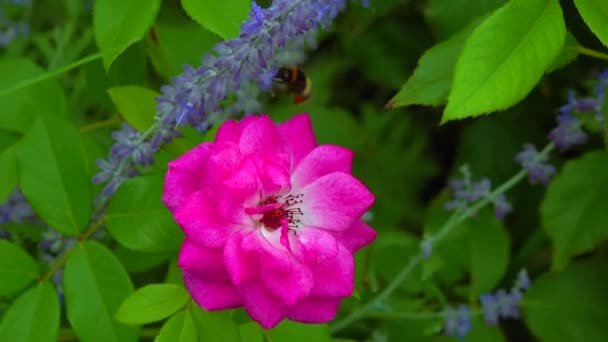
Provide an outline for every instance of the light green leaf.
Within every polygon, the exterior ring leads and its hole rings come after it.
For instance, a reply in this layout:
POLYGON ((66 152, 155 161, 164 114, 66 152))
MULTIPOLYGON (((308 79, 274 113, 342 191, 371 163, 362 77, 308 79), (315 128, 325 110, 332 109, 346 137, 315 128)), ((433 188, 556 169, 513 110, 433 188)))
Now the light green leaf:
POLYGON ((124 301, 115 315, 115 319, 126 324, 145 324, 158 321, 167 318, 186 305, 190 299, 190 295, 183 286, 172 284, 149 284, 139 289, 124 301))
POLYGON ((256 322, 249 322, 247 323, 241 324, 238 326, 240 337, 240 342, 264 342, 263 330, 260 325, 256 322))
POLYGON ((192 310, 193 317, 201 340, 208 342, 224 342, 239 341, 239 335, 238 328, 231 316, 231 311, 218 311, 210 312, 202 309, 196 305, 193 305, 192 310))
POLYGON ((182 4, 183 8, 189 16, 202 26, 212 32, 227 40, 238 36, 240 31, 240 26, 246 19, 251 8, 251 0, 234 0, 212 1, 188 0, 182 0, 182 4))
POLYGON ((191 310, 187 309, 176 314, 163 325, 159 335, 155 338, 155 342, 198 342, 199 338, 195 324, 192 315, 191 310))
POLYGON ((0 179, 3 179, 0 183, 0 203, 4 203, 17 186, 19 173, 17 168, 16 147, 20 139, 20 135, 12 132, 0 129, 0 179))
POLYGON ((444 39, 451 36, 466 26, 473 20, 494 10, 505 4, 506 0, 462 0, 456 1, 434 0, 428 0, 424 8, 424 16, 429 25, 440 39, 444 39))
POLYGON ((139 86, 122 86, 108 89, 109 95, 120 113, 131 126, 142 132, 147 130, 154 122, 154 117, 156 113, 156 97, 160 94, 155 91, 139 86))
MULTIPOLYGON (((59 83, 56 79, 48 79, 36 83, 5 95, 0 95, 0 129, 5 129, 20 132, 25 132, 38 117, 67 117, 66 107, 67 107, 65 95, 59 83)), ((37 77, 44 73, 44 70, 27 59, 1 59, 0 64, 0 90, 6 89, 23 81, 37 77)))
POLYGON ((33 258, 16 245, 4 240, 0 240, 0 280, 0 296, 7 296, 18 292, 31 282, 38 278, 38 266, 33 258))
POLYGON ((95 39, 98 47, 102 52, 108 52, 103 58, 105 70, 108 71, 114 60, 132 44, 143 37, 153 24, 160 7, 161 0, 96 0, 94 3, 93 14, 93 23, 95 39))
POLYGON ((122 245, 132 250, 146 252, 162 252, 178 250, 183 239, 183 234, 175 222, 171 214, 161 201, 164 178, 162 174, 153 174, 147 176, 135 177, 122 184, 110 202, 107 213, 107 224, 109 233, 122 245))
POLYGON ((122 302, 133 293, 133 286, 126 271, 112 252, 100 243, 93 241, 86 241, 77 245, 74 252, 69 258, 65 266, 63 286, 64 284, 67 316, 75 333, 82 342, 128 342, 137 340, 137 327, 126 326, 114 320, 113 316, 122 302))
POLYGON ((458 58, 467 39, 474 26, 471 27, 457 34, 427 50, 418 62, 418 65, 413 74, 403 86, 399 92, 390 100, 387 106, 394 107, 400 107, 415 104, 437 106, 445 103, 449 94, 454 71, 454 67, 458 58))
POLYGON ((506 109, 520 101, 533 89, 555 57, 561 51, 566 35, 564 20, 558 0, 512 0, 493 14, 475 29, 467 41, 456 66, 452 88, 443 117, 442 122, 474 116, 494 111, 506 109))
POLYGON ((608 21, 608 2, 604 0, 575 0, 574 2, 581 16, 591 30, 606 47, 608 47, 608 27, 606 24, 608 21))
POLYGON ((608 237, 608 226, 605 219, 605 214, 608 210, 608 152, 604 151, 590 152, 578 159, 572 160, 565 164, 560 172, 552 181, 547 190, 541 206, 541 216, 543 227, 554 244, 553 269, 562 270, 573 256, 592 250, 597 244, 608 237))
POLYGON ((547 69, 547 73, 553 72, 555 70, 562 68, 567 65, 574 61, 578 57, 579 53, 578 49, 580 45, 576 39, 571 32, 567 31, 567 33, 564 45, 560 53, 556 56, 551 64, 547 69))
POLYGON ((147 271, 167 263, 167 261, 176 253, 150 253, 134 251, 126 248, 122 246, 118 246, 114 251, 114 253, 124 266, 129 273, 137 273, 147 271))
POLYGON ((52 342, 57 340, 57 336, 60 318, 60 309, 59 298, 53 286, 48 282, 44 282, 33 287, 22 294, 17 298, 5 314, 0 325, 0 341, 23 342, 52 342))
POLYGON ((532 332, 540 341, 547 342, 578 341, 608 341, 608 329, 606 325, 606 318, 608 314, 608 292, 606 288, 608 281, 608 260, 604 258, 595 258, 590 260, 572 263, 564 272, 557 274, 545 274, 533 282, 531 288, 527 291, 521 304, 525 322, 532 332))
POLYGON ((28 130, 18 147, 17 154, 20 170, 21 188, 25 196, 36 212, 43 220, 56 230, 67 235, 75 236, 82 232, 89 221, 92 207, 91 181, 88 176, 86 164, 86 152, 78 129, 71 124, 60 119, 39 119, 32 128, 28 130))

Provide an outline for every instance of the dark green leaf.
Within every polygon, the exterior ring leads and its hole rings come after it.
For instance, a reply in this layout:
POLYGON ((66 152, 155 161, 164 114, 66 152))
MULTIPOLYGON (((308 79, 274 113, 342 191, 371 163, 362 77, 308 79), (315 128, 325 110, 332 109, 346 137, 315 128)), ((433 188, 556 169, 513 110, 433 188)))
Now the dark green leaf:
POLYGON ((108 93, 121 114, 130 125, 142 132, 147 130, 154 122, 154 117, 156 113, 156 97, 160 94, 155 91, 139 86, 121 86, 108 89, 108 93))
POLYGON ((608 237, 608 226, 605 219, 605 214, 608 210, 608 152, 600 151, 589 153, 578 159, 572 160, 565 164, 561 171, 550 184, 546 192, 541 208, 541 215, 543 227, 554 244, 553 269, 562 270, 573 256, 592 250, 597 244, 608 237))
POLYGON ((533 89, 555 57, 561 50, 566 36, 564 20, 558 0, 513 0, 494 13, 475 29, 467 41, 456 66, 452 88, 443 117, 442 122, 469 117, 505 109, 519 102, 533 89))
POLYGON ((251 0, 234 0, 212 1, 186 0, 182 0, 182 6, 189 16, 202 26, 212 32, 227 40, 238 36, 240 30, 240 26, 246 19, 251 8, 251 0))
POLYGON ((18 297, 5 314, 0 325, 0 341, 23 342, 52 342, 57 340, 57 336, 60 318, 60 309, 59 298, 53 286, 48 282, 44 282, 33 287, 18 297))
POLYGON ((155 342, 198 342, 199 338, 192 314, 190 309, 179 312, 166 322, 162 328, 158 337, 156 337, 155 342))
POLYGON ((190 295, 183 286, 172 284, 149 284, 139 289, 124 301, 116 313, 115 318, 118 321, 127 324, 144 324, 158 321, 167 318, 186 305, 190 299, 190 295))
POLYGON ((0 203, 4 203, 16 187, 18 183, 18 173, 16 153, 16 148, 17 144, 20 140, 20 135, 9 131, 0 129, 0 179, 3 179, 0 183, 0 203))
POLYGON ((16 245, 4 240, 0 239, 0 280, 0 296, 5 296, 13 294, 19 291, 38 277, 38 266, 33 258, 16 245))
POLYGON ((137 340, 137 328, 124 325, 115 321, 113 317, 121 303, 133 292, 133 286, 128 275, 116 257, 106 247, 95 241, 86 241, 77 245, 74 252, 67 261, 64 273, 64 285, 67 315, 73 329, 76 334, 82 342, 128 342, 137 340))
POLYGON ((26 134, 20 143, 17 153, 21 175, 21 188, 28 201, 40 217, 52 227, 62 233, 73 236, 78 235, 86 226, 89 221, 92 207, 91 181, 88 176, 86 164, 86 152, 78 129, 68 122, 56 119, 40 119, 26 134))
MULTIPOLYGON (((38 117, 66 117, 66 109, 67 105, 64 93, 58 81, 54 79, 48 79, 4 95, 0 95, 0 108, 2 108, 0 115, 0 129, 5 129, 20 132, 25 132, 38 117)), ((17 84, 22 81, 29 80, 39 76, 45 71, 27 59, 2 59, 0 62, 0 90, 8 88, 17 84)))
POLYGON ((105 70, 109 70, 114 60, 132 44, 143 37, 144 35, 153 24, 159 9, 161 0, 98 0, 94 2, 93 17, 93 22, 95 38, 97 45, 102 52, 107 52, 103 58, 105 70))
POLYGON ((441 40, 451 36, 455 33, 459 31, 472 21, 477 18, 494 10, 505 4, 506 0, 464 0, 456 1, 434 0, 429 0, 424 7, 424 15, 426 20, 441 40))
POLYGON ((183 238, 183 234, 173 219, 171 214, 161 201, 164 179, 163 175, 155 174, 146 176, 136 177, 126 182, 120 187, 110 203, 107 213, 107 222, 109 233, 122 245, 132 250, 146 252, 162 252, 178 250, 183 238))
POLYGON ((581 16, 591 30, 606 47, 608 47, 608 27, 606 24, 608 21, 608 3, 604 0, 575 0, 574 2, 581 16))
POLYGON ((136 273, 146 271, 159 266, 167 262, 168 259, 174 255, 174 253, 149 253, 133 251, 122 246, 118 246, 114 252, 125 268, 129 272, 136 273))
POLYGON ((242 324, 238 326, 240 337, 240 342, 264 342, 263 330, 260 325, 256 322, 251 322, 242 324))
POLYGON ((606 318, 608 314, 608 293, 606 289, 608 282, 608 260, 604 258, 597 258, 586 261, 573 263, 563 272, 558 274, 545 274, 534 281, 531 288, 527 291, 521 304, 526 323, 532 332, 543 342, 582 341, 603 341, 608 340, 608 330, 606 324, 606 318))

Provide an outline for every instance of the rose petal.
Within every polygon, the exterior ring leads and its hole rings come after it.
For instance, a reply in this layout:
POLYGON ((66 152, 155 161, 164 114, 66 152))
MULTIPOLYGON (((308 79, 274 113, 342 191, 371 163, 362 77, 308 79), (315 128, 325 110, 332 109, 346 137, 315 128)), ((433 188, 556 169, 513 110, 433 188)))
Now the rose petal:
POLYGON ((196 303, 203 308, 207 310, 222 310, 234 308, 241 306, 241 301, 236 288, 231 282, 216 282, 210 281, 189 272, 183 272, 184 283, 186 287, 196 303))
POLYGON ((187 237, 193 240, 202 247, 213 248, 223 247, 226 243, 228 238, 235 228, 235 224, 227 220, 216 212, 216 208, 208 200, 202 191, 198 191, 189 196, 188 198, 178 210, 175 214, 175 220, 182 228, 187 237))
POLYGON ((287 150, 292 152, 293 160, 292 169, 296 167, 302 159, 305 156, 314 149, 317 145, 310 119, 307 113, 303 113, 295 116, 278 126, 278 129, 287 146, 287 150))
POLYGON ((339 308, 341 300, 340 298, 318 298, 310 297, 302 300, 292 307, 287 317, 291 320, 304 323, 324 323, 333 320, 339 308))
POLYGON ((211 145, 210 143, 203 143, 185 154, 179 158, 173 161, 168 164, 169 169, 165 177, 164 190, 162 200, 170 211, 174 212, 183 202, 190 195, 194 192, 200 190, 202 186, 202 170, 205 168, 207 159, 209 156, 211 145))
POLYGON ((282 320, 287 316, 288 308, 283 301, 275 297, 260 283, 253 282, 253 283, 244 284, 237 287, 244 308, 252 318, 260 324, 264 329, 270 329, 277 325, 282 320))
POLYGON ((310 227, 303 227, 298 230, 293 239, 296 243, 293 249, 294 255, 302 262, 310 266, 315 266, 325 264, 332 261, 339 254, 339 249, 338 242, 333 235, 326 231, 310 227))
POLYGON ((339 171, 350 174, 351 170, 353 154, 350 150, 338 146, 330 145, 320 145, 314 149, 304 157, 293 172, 291 177, 293 189, 300 189, 304 187, 317 179, 330 173, 339 171))
POLYGON ((216 143, 230 141, 238 143, 242 130, 238 125, 236 121, 232 120, 229 120, 222 124, 219 128, 216 134, 215 141, 216 143))
MULTIPOLYGON (((247 251, 241 246, 245 233, 240 232, 232 235, 229 239, 224 249, 224 262, 234 284, 239 285, 244 283, 253 281, 257 279, 260 262, 259 254, 255 251, 247 251)), ((259 234, 259 231, 252 231, 247 234, 259 234)))
POLYGON ((375 240, 376 236, 376 231, 362 221, 359 221, 354 224, 349 229, 342 231, 331 231, 330 233, 345 247, 352 253, 354 253, 363 247, 369 244, 375 240))
POLYGON ((332 259, 332 262, 325 265, 316 266, 310 268, 314 275, 314 288, 312 289, 311 296, 316 297, 347 297, 353 294, 354 288, 354 260, 352 254, 345 248, 340 245, 338 255, 332 259))
POLYGON ((323 176, 301 190, 304 196, 301 205, 303 213, 302 218, 303 225, 319 228, 338 231, 347 229, 360 219, 363 214, 373 203, 374 197, 364 185, 359 180, 348 174, 340 172, 335 172, 330 174, 323 176))
POLYGON ((277 153, 284 152, 284 142, 275 124, 266 116, 261 116, 247 124, 243 129, 239 142, 240 149, 243 154, 272 153, 277 153))
POLYGON ((185 271, 196 274, 198 276, 211 281, 225 281, 230 280, 230 276, 224 264, 224 250, 221 248, 212 249, 203 247, 198 245, 190 239, 186 238, 183 243, 180 252, 177 265, 185 271))

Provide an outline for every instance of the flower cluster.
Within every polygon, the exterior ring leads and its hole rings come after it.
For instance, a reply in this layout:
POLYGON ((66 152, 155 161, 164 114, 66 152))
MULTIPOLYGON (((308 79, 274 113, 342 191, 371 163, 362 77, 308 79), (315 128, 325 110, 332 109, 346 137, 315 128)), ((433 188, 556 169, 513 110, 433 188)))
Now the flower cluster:
MULTIPOLYGON (((473 183, 471 172, 467 165, 463 165, 459 170, 461 174, 462 178, 450 181, 448 185, 453 194, 454 198, 443 205, 446 210, 463 210, 473 203, 488 196, 491 191, 491 181, 486 178, 473 183)), ((508 213, 512 211, 512 206, 507 200, 503 193, 493 198, 493 203, 495 207, 495 215, 497 218, 502 220, 508 213)))
POLYGON ((0 47, 8 46, 15 38, 24 37, 29 35, 29 26, 27 22, 30 8, 31 10, 31 0, 0 0, 0 47))
POLYGON ((472 328, 471 319, 471 314, 468 306, 461 304, 457 310, 450 306, 446 306, 444 313, 444 333, 449 336, 456 336, 460 338, 464 338, 472 328))
POLYGON ((547 163, 548 156, 542 154, 530 143, 524 145, 524 149, 516 155, 515 159, 528 173, 528 180, 533 184, 540 183, 544 185, 547 185, 552 176, 556 173, 556 167, 547 163))
POLYGON ((113 135, 117 141, 110 151, 108 161, 97 161, 102 172, 93 178, 95 183, 108 182, 101 196, 101 204, 111 196, 122 182, 134 175, 136 166, 147 166, 152 164, 154 155, 162 145, 180 136, 177 125, 186 124, 204 133, 212 125, 240 113, 249 114, 259 112, 261 108, 257 99, 260 89, 268 90, 278 68, 282 65, 294 65, 302 62, 304 45, 314 43, 314 33, 319 25, 326 26, 346 6, 346 0, 274 0, 269 8, 261 8, 254 0, 249 18, 241 25, 241 32, 239 37, 219 43, 214 48, 214 54, 207 54, 198 68, 186 65, 182 74, 174 78, 171 84, 161 87, 162 95, 157 98, 158 105, 154 124, 148 131, 141 133, 126 125, 113 135), (228 99, 228 94, 234 94, 234 98, 228 99))
POLYGON ((525 269, 519 272, 518 277, 514 285, 509 292, 508 292, 503 289, 498 290, 496 293, 485 294, 480 296, 480 301, 483 307, 484 317, 487 324, 492 325, 497 325, 499 318, 511 318, 516 319, 520 317, 520 302, 523 297, 523 292, 527 290, 531 285, 529 277, 525 269))
POLYGON ((169 164, 165 180, 163 200, 186 235, 178 260, 186 286, 196 303, 207 310, 220 310, 242 306, 252 318, 266 328, 271 328, 286 318, 299 322, 320 323, 334 319, 342 298, 352 295, 354 284, 354 252, 375 240, 376 232, 361 220, 375 198, 362 183, 351 175, 352 151, 334 145, 317 145, 308 115, 301 114, 277 126, 266 116, 249 116, 239 122, 228 121, 219 128, 215 142, 202 144, 169 164))

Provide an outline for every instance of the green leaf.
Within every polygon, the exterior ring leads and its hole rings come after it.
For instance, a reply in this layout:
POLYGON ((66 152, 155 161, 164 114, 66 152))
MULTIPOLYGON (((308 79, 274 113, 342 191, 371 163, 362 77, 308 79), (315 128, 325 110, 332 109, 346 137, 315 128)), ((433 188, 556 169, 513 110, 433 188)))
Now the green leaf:
POLYGON ((414 104, 437 106, 445 103, 449 94, 454 71, 454 67, 464 45, 474 26, 470 27, 427 50, 418 62, 418 65, 413 74, 403 86, 399 92, 390 100, 387 106, 394 107, 399 107, 414 104))
POLYGON ((147 130, 154 122, 154 117, 156 113, 156 97, 160 94, 155 91, 139 86, 122 86, 108 89, 109 95, 121 114, 130 125, 142 132, 147 130))
POLYGON ((554 59, 549 67, 548 67, 546 72, 549 73, 561 68, 569 64, 578 58, 579 52, 578 48, 580 45, 576 39, 571 32, 567 31, 565 42, 563 47, 561 51, 554 59))
POLYGON ((176 314, 164 324, 159 334, 153 342, 198 342, 199 339, 196 327, 190 309, 183 311, 176 314))
POLYGON ((18 292, 31 282, 38 278, 39 271, 38 266, 33 258, 16 245, 4 240, 0 240, 0 280, 0 296, 7 296, 18 292))
POLYGON ((434 0, 429 0, 424 7, 424 16, 436 35, 443 39, 449 37, 463 28, 473 20, 494 10, 505 4, 506 0, 464 0, 456 1, 434 0))
POLYGON ((133 293, 133 286, 126 271, 112 252, 100 243, 93 241, 86 241, 78 244, 66 263, 63 282, 65 294, 67 316, 75 333, 82 342, 128 342, 137 340, 137 328, 120 324, 113 319, 114 314, 122 302, 133 293))
POLYGON ((45 282, 36 285, 28 290, 17 298, 5 314, 0 326, 0 341, 23 342, 52 342, 57 340, 60 318, 60 309, 59 298, 53 286, 49 282, 45 282))
POLYGON ((0 203, 4 203, 17 186, 19 173, 17 167, 16 148, 17 144, 20 140, 20 135, 4 130, 0 130, 0 179, 3 179, 0 183, 0 203))
POLYGON ((552 181, 547 190, 541 206, 541 216, 543 227, 552 241, 554 246, 553 269, 562 270, 573 256, 589 251, 608 236, 608 225, 606 225, 605 214, 608 210, 608 152, 602 151, 588 153, 579 159, 572 160, 565 164, 560 172, 552 181))
POLYGON ((147 271, 167 263, 167 260, 172 257, 175 253, 149 253, 134 251, 126 248, 122 246, 118 246, 114 251, 114 253, 124 266, 127 271, 131 273, 137 273, 147 271))
POLYGON ((118 321, 127 324, 145 324, 158 321, 167 318, 185 306, 190 299, 190 295, 183 286, 172 284, 149 284, 139 289, 124 301, 116 313, 115 318, 118 321))
POLYGON ((169 283, 178 284, 184 286, 182 270, 178 265, 177 257, 171 260, 170 260, 168 268, 166 277, 165 278, 165 282, 169 283))
MULTIPOLYGON (((2 108, 0 115, 0 129, 5 129, 20 132, 25 132, 38 117, 67 117, 66 109, 67 105, 65 95, 59 83, 56 79, 47 79, 42 81, 5 95, 0 95, 0 108, 2 108)), ((14 86, 20 82, 32 79, 43 74, 44 70, 29 60, 25 59, 2 59, 0 62, 0 89, 5 89, 14 86)))
POLYGON ((110 202, 107 212, 107 224, 109 233, 122 245, 135 251, 150 252, 162 252, 178 250, 183 239, 183 234, 175 222, 171 214, 161 201, 164 177, 160 173, 146 176, 135 177, 122 184, 110 202))
POLYGON ((608 27, 606 24, 608 21, 608 3, 604 0, 573 0, 582 18, 591 30, 606 47, 608 47, 608 27))
POLYGON ((608 330, 606 326, 606 318, 608 314, 608 293, 605 288, 608 283, 608 261, 605 257, 572 263, 564 272, 557 274, 545 274, 534 281, 522 300, 521 305, 525 321, 532 332, 540 341, 547 342, 576 341, 603 341, 608 340, 608 330))
POLYGON ((285 320, 268 332, 268 336, 274 341, 306 342, 314 341, 317 342, 331 342, 332 338, 327 325, 313 325, 298 323, 286 320, 285 320))
POLYGON ((443 117, 442 122, 474 116, 508 108, 521 100, 533 89, 555 57, 561 50, 566 36, 564 20, 558 0, 513 0, 494 13, 473 31, 464 48, 456 66, 452 88, 443 117))
POLYGON ((212 342, 224 342, 239 341, 239 333, 238 328, 231 316, 231 311, 217 311, 211 312, 202 309, 196 305, 193 305, 192 309, 192 313, 201 341, 212 342))
POLYGON ((17 153, 21 174, 21 188, 28 201, 40 217, 53 228, 67 235, 75 236, 82 232, 89 221, 92 207, 91 181, 88 176, 86 164, 86 152, 78 129, 68 122, 56 119, 40 119, 27 132, 20 143, 17 153))
POLYGON ((238 326, 240 337, 240 342, 264 342, 263 330, 257 322, 250 322, 248 323, 241 324, 238 326))
POLYGON ((203 28, 199 25, 192 21, 185 21, 181 16, 170 22, 160 22, 158 26, 158 58, 165 64, 161 67, 166 70, 167 77, 171 77, 183 72, 183 67, 185 64, 192 65, 199 65, 201 62, 201 58, 206 52, 210 52, 215 44, 222 40, 217 35, 203 28))
POLYGON ((189 16, 202 26, 212 32, 227 40, 238 36, 240 31, 240 26, 246 19, 251 8, 251 0, 234 0, 212 1, 186 0, 182 0, 182 4, 183 8, 189 16))
POLYGON ((107 52, 103 59, 105 69, 108 71, 114 60, 131 45, 143 37, 153 24, 160 7, 161 0, 98 0, 94 2, 93 15, 93 23, 95 39, 98 47, 103 52, 107 52))

